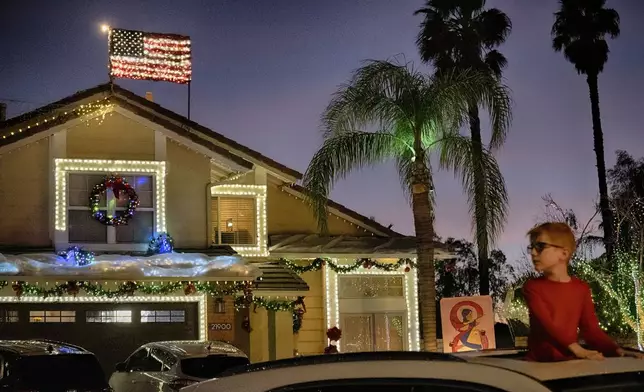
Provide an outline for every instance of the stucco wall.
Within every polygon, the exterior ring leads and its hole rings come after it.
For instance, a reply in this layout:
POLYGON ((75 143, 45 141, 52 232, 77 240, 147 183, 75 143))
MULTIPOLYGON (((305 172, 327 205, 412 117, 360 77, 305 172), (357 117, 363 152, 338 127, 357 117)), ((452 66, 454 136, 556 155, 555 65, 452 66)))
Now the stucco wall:
POLYGON ((295 347, 301 355, 322 354, 326 345, 326 329, 324 321, 325 317, 325 307, 323 289, 323 282, 324 276, 322 270, 318 271, 307 272, 301 275, 310 288, 309 292, 305 293, 305 303, 307 311, 304 315, 301 329, 295 338, 295 347))
POLYGON ((154 131, 131 119, 114 112, 104 118, 103 123, 93 120, 88 124, 82 123, 68 129, 67 136, 67 158, 95 159, 134 160, 155 160, 154 131))
POLYGON ((22 246, 45 247, 52 246, 49 234, 49 142, 46 138, 31 144, 4 154, 0 158, 0 246, 22 246))
MULTIPOLYGON (((269 235, 278 234, 313 234, 319 232, 317 222, 312 211, 303 199, 293 196, 274 185, 269 185, 267 191, 267 201, 268 231, 269 235)), ((362 229, 350 223, 331 215, 328 220, 328 229, 330 235, 371 235, 362 229)))
POLYGON ((175 241, 175 246, 179 248, 205 248, 209 245, 208 241, 207 204, 209 200, 207 187, 210 180, 210 160, 204 156, 188 149, 176 143, 168 141, 166 145, 167 151, 167 174, 166 183, 167 225, 168 232, 172 235, 175 241))

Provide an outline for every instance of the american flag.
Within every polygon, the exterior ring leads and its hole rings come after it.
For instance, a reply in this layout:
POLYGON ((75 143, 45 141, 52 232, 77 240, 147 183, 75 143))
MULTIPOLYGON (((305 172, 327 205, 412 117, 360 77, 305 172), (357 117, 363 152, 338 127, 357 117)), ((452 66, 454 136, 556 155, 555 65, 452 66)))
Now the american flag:
POLYGON ((111 29, 109 39, 110 76, 118 78, 124 78, 174 82, 175 83, 189 83, 191 79, 191 43, 189 37, 175 34, 163 34, 121 29, 111 29))

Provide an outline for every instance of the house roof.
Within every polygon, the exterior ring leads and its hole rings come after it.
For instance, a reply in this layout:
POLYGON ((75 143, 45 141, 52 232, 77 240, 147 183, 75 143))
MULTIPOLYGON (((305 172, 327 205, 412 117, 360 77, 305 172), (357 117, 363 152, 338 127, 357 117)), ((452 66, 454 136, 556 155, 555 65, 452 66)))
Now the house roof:
MULTIPOLYGON (((385 226, 372 219, 365 216, 341 204, 329 199, 327 202, 327 207, 330 208, 335 209, 339 212, 348 216, 356 220, 364 223, 390 237, 403 237, 403 234, 397 232, 388 227, 385 226)), ((302 195, 306 195, 307 189, 297 184, 292 184, 288 187, 294 191, 302 195)))
MULTIPOLYGON (((216 153, 245 168, 252 169, 254 165, 254 161, 289 177, 296 181, 302 178, 302 173, 283 165, 276 161, 227 137, 193 121, 164 107, 115 84, 106 83, 76 93, 72 95, 24 114, 12 118, 0 123, 0 147, 9 145, 77 118, 80 115, 72 111, 67 114, 51 118, 52 113, 82 102, 95 96, 102 94, 115 104, 131 112, 180 135, 216 153), (14 135, 4 138, 27 121, 40 119, 45 117, 49 118, 14 135)), ((399 237, 403 235, 367 217, 336 202, 329 200, 327 205, 332 209, 351 218, 381 235, 394 237, 399 237)), ((300 194, 306 194, 306 189, 294 183, 288 188, 300 194)))
POLYGON ((310 286, 297 274, 280 263, 278 262, 265 262, 267 263, 255 264, 263 274, 255 280, 256 286, 256 290, 269 291, 308 291, 310 286))
MULTIPOLYGON (((392 237, 378 237, 374 236, 368 237, 342 236, 322 236, 315 234, 297 234, 293 235, 285 234, 283 235, 270 235, 269 240, 269 247, 271 255, 295 255, 293 257, 301 257, 308 254, 314 257, 333 257, 333 256, 386 258, 391 257, 415 257, 417 250, 416 238, 408 236, 392 237)), ((450 257, 449 249, 443 244, 435 241, 435 258, 442 258, 450 257)))

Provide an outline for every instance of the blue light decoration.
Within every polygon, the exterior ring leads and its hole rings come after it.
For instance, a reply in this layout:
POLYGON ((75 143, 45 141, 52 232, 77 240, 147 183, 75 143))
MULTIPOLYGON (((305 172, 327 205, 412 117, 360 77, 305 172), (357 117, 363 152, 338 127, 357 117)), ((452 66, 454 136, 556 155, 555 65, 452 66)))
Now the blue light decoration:
POLYGON ((95 255, 93 252, 84 250, 77 246, 71 246, 65 251, 60 253, 60 256, 64 257, 67 263, 74 266, 85 266, 90 264, 94 262, 95 255))
POLYGON ((147 254, 152 255, 172 253, 174 249, 174 241, 172 237, 167 233, 163 232, 151 238, 148 247, 147 254))

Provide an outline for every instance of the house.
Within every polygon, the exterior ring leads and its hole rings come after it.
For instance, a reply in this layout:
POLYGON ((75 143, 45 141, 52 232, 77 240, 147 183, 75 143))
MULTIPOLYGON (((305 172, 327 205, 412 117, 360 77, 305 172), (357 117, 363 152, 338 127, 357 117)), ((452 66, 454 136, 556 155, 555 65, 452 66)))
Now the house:
MULTIPOLYGON (((419 332, 415 269, 408 267, 415 254, 415 241, 333 201, 329 202, 329 232, 320 236, 313 214, 305 202, 306 190, 297 184, 302 174, 203 126, 116 85, 104 84, 78 93, 24 115, 0 122, 0 338, 51 338, 79 344, 95 352, 105 367, 110 369, 141 344, 152 340, 215 339, 231 341, 248 352, 253 362, 322 352, 327 344, 326 329, 335 325, 343 329, 341 350, 419 349, 419 332), (164 253, 151 244, 168 244, 168 234, 173 240, 175 253, 164 253)), ((437 243, 436 257, 447 257, 447 252, 437 243)))

